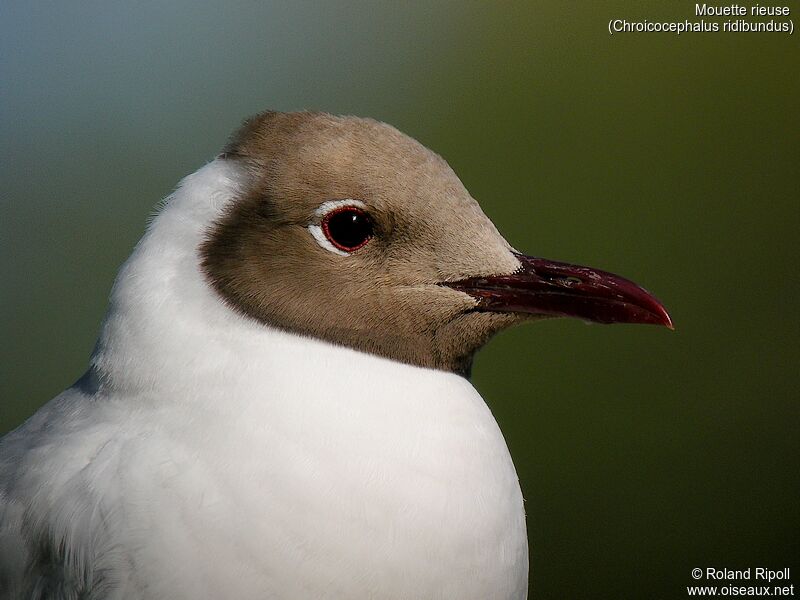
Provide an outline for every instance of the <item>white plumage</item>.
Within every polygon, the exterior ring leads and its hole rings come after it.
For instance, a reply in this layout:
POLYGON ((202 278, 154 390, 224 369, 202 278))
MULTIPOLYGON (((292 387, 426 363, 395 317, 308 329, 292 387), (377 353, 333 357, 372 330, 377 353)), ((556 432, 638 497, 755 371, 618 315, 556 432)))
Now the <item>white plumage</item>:
POLYGON ((89 372, 0 443, 0 598, 275 599, 524 599, 528 565, 524 513, 517 477, 503 438, 487 406, 467 380, 452 373, 412 366, 271 328, 231 311, 203 278, 196 251, 211 224, 238 193, 242 175, 231 161, 216 160, 187 178, 163 208, 119 274, 89 372))

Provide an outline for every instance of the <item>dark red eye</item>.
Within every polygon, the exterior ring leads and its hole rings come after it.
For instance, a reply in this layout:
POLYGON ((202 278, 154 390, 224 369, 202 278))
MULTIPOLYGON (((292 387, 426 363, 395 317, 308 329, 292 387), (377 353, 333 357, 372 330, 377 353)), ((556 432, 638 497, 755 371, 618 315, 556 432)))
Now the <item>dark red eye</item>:
POLYGON ((368 214, 360 208, 350 206, 346 206, 331 211, 322 219, 322 229, 326 237, 337 249, 347 252, 352 252, 364 246, 373 236, 373 226, 368 214))

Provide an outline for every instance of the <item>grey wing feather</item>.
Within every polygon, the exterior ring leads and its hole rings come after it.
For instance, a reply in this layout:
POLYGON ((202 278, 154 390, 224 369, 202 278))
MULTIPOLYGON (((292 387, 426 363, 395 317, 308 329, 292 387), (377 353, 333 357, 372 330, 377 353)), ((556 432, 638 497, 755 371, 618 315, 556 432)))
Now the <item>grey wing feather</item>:
POLYGON ((111 565, 119 563, 120 558, 108 542, 112 536, 107 535, 108 513, 103 509, 104 499, 98 497, 89 475, 99 461, 104 461, 104 468, 118 456, 117 448, 101 435, 86 434, 83 406, 88 398, 82 389, 71 388, 50 402, 19 428, 0 439, 0 598, 12 600, 60 600, 112 598, 119 589, 119 573, 111 565))

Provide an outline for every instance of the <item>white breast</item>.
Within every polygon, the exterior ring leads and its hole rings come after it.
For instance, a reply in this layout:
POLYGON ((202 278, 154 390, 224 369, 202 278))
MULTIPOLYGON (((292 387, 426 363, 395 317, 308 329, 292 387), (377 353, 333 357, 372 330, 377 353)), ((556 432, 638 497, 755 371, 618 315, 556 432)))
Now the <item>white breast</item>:
POLYGON ((158 431, 127 443, 125 479, 136 482, 126 495, 124 512, 129 519, 120 535, 129 540, 138 573, 148 581, 153 597, 322 598, 413 598, 508 599, 525 597, 527 554, 523 506, 517 478, 502 435, 483 401, 468 382, 454 375, 401 365, 343 349, 281 336, 280 359, 263 375, 262 384, 211 390, 192 406, 141 415, 143 431, 152 431, 152 418, 159 419, 158 431))

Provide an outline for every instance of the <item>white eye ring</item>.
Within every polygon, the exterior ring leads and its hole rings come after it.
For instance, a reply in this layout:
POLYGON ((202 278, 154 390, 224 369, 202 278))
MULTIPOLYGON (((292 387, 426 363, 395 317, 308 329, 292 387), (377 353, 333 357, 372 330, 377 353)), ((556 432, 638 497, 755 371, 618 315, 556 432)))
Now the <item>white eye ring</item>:
POLYGON ((356 207, 362 210, 366 210, 366 206, 363 202, 353 199, 344 199, 327 201, 320 205, 314 212, 314 221, 308 225, 308 229, 315 240, 322 248, 341 256, 349 256, 349 253, 337 248, 328 240, 323 231, 321 223, 327 214, 335 210, 345 207, 356 207))

